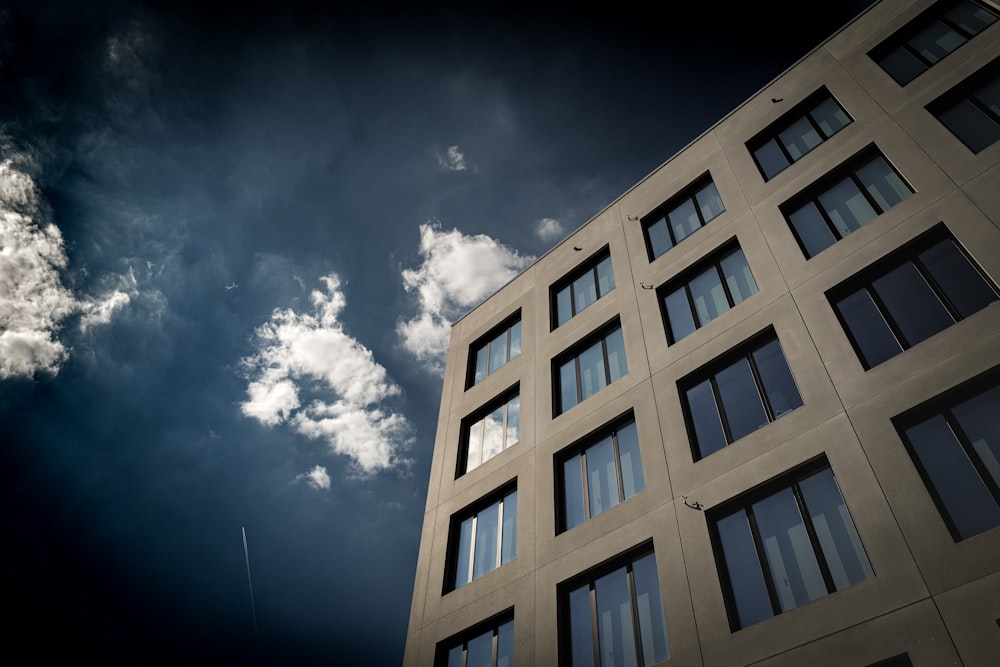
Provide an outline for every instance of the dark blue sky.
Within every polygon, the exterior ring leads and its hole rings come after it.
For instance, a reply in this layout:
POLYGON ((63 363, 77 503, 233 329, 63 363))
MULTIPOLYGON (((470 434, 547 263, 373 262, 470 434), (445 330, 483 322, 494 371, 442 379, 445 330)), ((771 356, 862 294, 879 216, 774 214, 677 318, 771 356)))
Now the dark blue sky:
POLYGON ((212 664, 237 660, 267 664, 398 664, 402 655, 440 393, 440 366, 449 323, 614 199, 862 9, 867 2, 819 3, 799 12, 794 35, 779 13, 748 2, 738 11, 701 3, 664 19, 657 13, 504 5, 472 11, 459 5, 404 10, 350 3, 319 8, 289 0, 272 5, 160 2, 0 2, 0 498, 3 538, 0 583, 8 611, 6 649, 41 657, 63 651, 113 664, 212 664), (255 640, 241 531, 247 527, 259 635, 255 640))

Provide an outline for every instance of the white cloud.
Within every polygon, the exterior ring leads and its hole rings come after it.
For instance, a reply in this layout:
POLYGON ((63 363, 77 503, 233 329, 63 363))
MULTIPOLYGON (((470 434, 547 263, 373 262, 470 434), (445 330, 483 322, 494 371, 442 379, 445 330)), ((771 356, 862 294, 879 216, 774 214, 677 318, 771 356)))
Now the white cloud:
POLYGON ((437 159, 440 166, 446 170, 455 171, 462 171, 466 170, 465 157, 457 145, 449 147, 444 155, 438 154, 437 159))
POLYGON ((130 295, 120 290, 116 290, 102 298, 86 301, 81 304, 83 315, 80 322, 80 329, 85 332, 96 326, 109 324, 114 313, 130 303, 131 299, 130 295))
POLYGON ((565 229, 559 220, 552 218, 542 218, 535 224, 535 233, 537 237, 543 241, 551 242, 562 239, 565 234, 565 229))
POLYGON ((345 332, 339 317, 347 304, 339 277, 332 274, 323 278, 326 289, 313 291, 310 297, 314 311, 307 313, 276 309, 269 320, 255 331, 262 347, 255 354, 242 360, 249 376, 248 399, 241 404, 242 413, 270 427, 285 423, 306 437, 324 440, 333 452, 350 457, 359 474, 366 475, 385 469, 405 467, 408 462, 401 454, 410 444, 412 427, 406 418, 383 407, 385 400, 400 394, 400 389, 388 376, 384 367, 374 361, 371 351, 345 332), (300 394, 308 388, 316 388, 322 396, 303 405, 300 394))
POLYGON ((317 464, 313 469, 306 473, 296 476, 296 480, 305 479, 309 485, 318 490, 328 490, 331 486, 331 479, 325 466, 318 465, 317 464))
POLYGON ((533 262, 535 257, 521 255, 486 235, 467 236, 456 230, 442 231, 438 225, 426 224, 420 226, 420 251, 423 262, 418 268, 402 270, 402 279, 407 292, 416 294, 419 300, 419 313, 410 320, 397 322, 396 331, 405 349, 432 372, 442 375, 450 334, 451 322, 466 311, 479 303, 533 262))

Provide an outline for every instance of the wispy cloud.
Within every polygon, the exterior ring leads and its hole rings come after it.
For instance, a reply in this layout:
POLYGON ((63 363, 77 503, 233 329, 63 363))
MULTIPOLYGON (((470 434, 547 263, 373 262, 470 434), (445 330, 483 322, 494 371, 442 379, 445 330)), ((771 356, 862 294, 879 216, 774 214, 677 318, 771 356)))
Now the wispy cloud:
POLYGON ((331 479, 325 466, 317 465, 308 472, 296 476, 296 480, 305 480, 309 485, 318 490, 328 490, 331 486, 331 479))
POLYGON ((457 145, 449 147, 445 154, 438 154, 437 159, 440 166, 444 169, 452 171, 462 171, 466 170, 465 156, 459 149, 457 145))
POLYGON ((316 290, 311 293, 312 312, 298 313, 291 309, 276 309, 268 321, 255 331, 261 348, 254 354, 242 360, 248 375, 247 400, 241 403, 242 414, 270 427, 285 423, 306 437, 325 440, 332 451, 350 458, 358 475, 369 475, 381 470, 406 467, 409 461, 402 456, 412 440, 412 427, 404 416, 383 406, 387 400, 400 394, 400 389, 389 377, 384 367, 374 361, 371 351, 345 332, 340 317, 347 303, 340 279, 335 273, 322 278, 326 290, 316 290), (300 394, 314 388, 319 396, 304 405, 300 394))
POLYGON ((443 232, 437 224, 422 224, 420 228, 420 253, 423 261, 418 268, 402 270, 404 288, 419 299, 419 311, 412 319, 397 322, 396 331, 405 349, 433 373, 442 374, 450 335, 451 322, 470 308, 480 302, 534 261, 534 257, 524 256, 486 235, 466 236, 456 229, 443 232))
POLYGON ((565 233, 565 229, 559 220, 552 218, 543 218, 536 222, 534 231, 536 236, 541 240, 547 242, 553 242, 564 237, 565 233))

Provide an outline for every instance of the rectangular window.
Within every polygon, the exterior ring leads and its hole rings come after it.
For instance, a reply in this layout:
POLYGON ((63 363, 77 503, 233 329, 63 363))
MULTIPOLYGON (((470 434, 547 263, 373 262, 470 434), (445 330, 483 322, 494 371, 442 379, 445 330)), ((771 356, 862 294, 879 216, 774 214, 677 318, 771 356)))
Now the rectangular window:
POLYGON ((439 667, 514 667, 514 621, 507 612, 500 621, 489 621, 461 634, 439 646, 435 663, 439 667))
POLYGON ((518 442, 520 418, 519 413, 520 403, 518 386, 488 406, 462 422, 462 436, 458 466, 457 477, 465 474, 518 442))
POLYGON ((717 250, 708 257, 666 284, 658 290, 669 343, 675 343, 756 293, 758 288, 741 249, 735 240, 717 250))
POLYGON ((711 512, 709 520, 731 626, 734 632, 806 603, 873 577, 873 571, 831 469, 824 459, 784 476, 711 512))
POLYGON ((636 426, 634 419, 631 414, 607 429, 602 429, 596 438, 589 435, 582 445, 574 446, 566 453, 560 455, 557 464, 557 478, 561 484, 561 495, 559 525, 559 531, 568 530, 626 500, 644 490, 644 480, 636 426))
POLYGON ((628 373, 628 368, 622 331, 618 320, 614 320, 599 331, 553 361, 554 389, 554 416, 558 416, 628 373))
POLYGON ((927 70, 995 22, 998 17, 997 11, 991 7, 972 0, 951 0, 937 3, 904 26, 891 37, 867 54, 900 85, 905 85, 927 70))
POLYGON ((556 284, 551 291, 552 315, 552 330, 560 326, 615 288, 612 264, 609 249, 606 247, 596 255, 585 262, 583 266, 556 284))
POLYGON ((942 224, 828 292, 828 297, 865 369, 872 368, 987 306, 998 298, 996 289, 954 240, 942 224))
POLYGON ((467 388, 477 384, 519 355, 521 351, 521 331, 520 310, 515 315, 472 345, 472 353, 470 357, 470 366, 467 381, 467 388))
POLYGON ((980 152, 1000 139, 1000 58, 995 60, 974 74, 947 93, 926 107, 933 115, 974 153, 980 152))
POLYGON ((954 539, 960 541, 1000 526, 1000 421, 996 418, 1000 410, 1000 371, 995 369, 989 373, 893 420, 906 448, 954 539))
POLYGON ((612 666, 621 665, 646 666, 663 662, 671 658, 655 557, 651 550, 645 549, 637 555, 616 559, 609 565, 584 575, 563 586, 561 622, 561 663, 579 667, 612 666))
POLYGON ((679 383, 689 435, 695 460, 703 458, 766 425, 803 404, 779 342, 772 329, 745 343, 679 383))
POLYGON ((870 149, 839 167, 809 188, 780 207, 806 257, 810 258, 867 224, 878 216, 910 196, 914 192, 910 187, 877 150, 870 149))
POLYGON ((651 261, 663 254, 725 211, 724 204, 708 172, 691 185, 643 218, 642 222, 648 255, 651 261))
POLYGON ((516 489, 511 489, 489 504, 479 506, 452 521, 451 537, 452 543, 450 565, 452 576, 445 579, 450 591, 459 588, 516 558, 516 530, 517 496, 516 489))
POLYGON ((746 144, 765 181, 772 178, 848 125, 853 120, 825 88, 821 88, 746 144))

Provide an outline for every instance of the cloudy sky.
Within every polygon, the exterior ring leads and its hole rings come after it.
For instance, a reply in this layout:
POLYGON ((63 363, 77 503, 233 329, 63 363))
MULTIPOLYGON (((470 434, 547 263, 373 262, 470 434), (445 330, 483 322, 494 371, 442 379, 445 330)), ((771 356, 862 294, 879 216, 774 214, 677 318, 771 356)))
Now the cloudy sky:
POLYGON ((402 655, 450 323, 587 220, 862 9, 866 1, 812 4, 794 34, 758 3, 727 12, 714 5, 674 12, 670 21, 621 6, 610 12, 503 4, 473 12, 459 4, 408 10, 314 3, 58 2, 0 2, 0 495, 0 593, 16 620, 7 622, 8 652, 21 648, 41 657, 64 646, 107 663, 194 664, 256 659, 263 663, 399 664, 402 655), (243 543, 245 527, 253 584, 251 605, 243 543))

